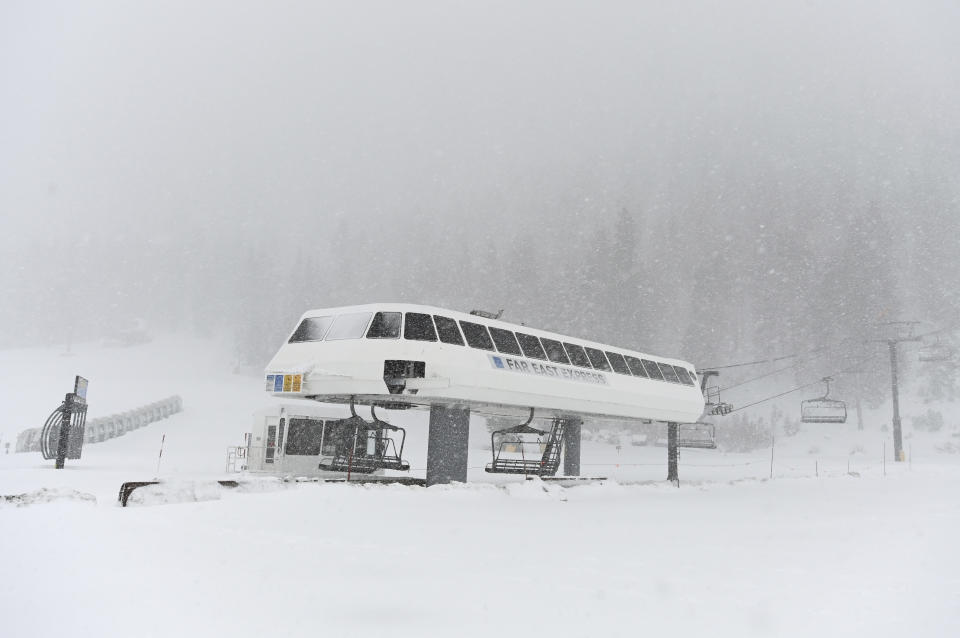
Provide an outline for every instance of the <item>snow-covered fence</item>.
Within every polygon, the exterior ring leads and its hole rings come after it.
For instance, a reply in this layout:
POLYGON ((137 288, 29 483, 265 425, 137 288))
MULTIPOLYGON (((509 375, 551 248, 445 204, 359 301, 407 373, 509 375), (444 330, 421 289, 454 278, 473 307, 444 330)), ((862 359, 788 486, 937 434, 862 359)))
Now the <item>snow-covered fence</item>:
MULTIPOLYGON (((86 444, 96 443, 120 436, 127 432, 134 430, 165 418, 182 410, 182 399, 177 395, 128 411, 87 421, 85 429, 84 440, 86 444)), ((32 452, 40 450, 41 428, 32 428, 22 432, 17 436, 16 452, 32 452)))

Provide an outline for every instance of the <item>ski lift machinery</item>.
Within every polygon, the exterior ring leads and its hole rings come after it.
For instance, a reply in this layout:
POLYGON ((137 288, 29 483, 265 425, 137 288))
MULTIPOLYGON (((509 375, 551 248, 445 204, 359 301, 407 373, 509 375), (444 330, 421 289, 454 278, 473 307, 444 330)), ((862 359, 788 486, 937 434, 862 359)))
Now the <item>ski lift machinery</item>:
MULTIPOLYGON (((266 391, 278 398, 299 398, 324 402, 393 408, 403 406, 430 410, 426 481, 429 485, 467 481, 470 414, 524 414, 534 406, 549 435, 532 432, 503 433, 515 439, 538 438, 541 454, 527 454, 527 449, 509 463, 507 457, 517 454, 505 444, 501 450, 494 435, 490 472, 551 474, 563 459, 565 474, 580 475, 580 427, 585 418, 691 424, 703 414, 704 398, 691 363, 646 354, 494 319, 500 313, 467 313, 416 304, 365 304, 308 310, 265 369, 266 391)), ((373 457, 371 464, 381 466, 389 460, 371 445, 368 424, 353 416, 348 427, 334 427, 329 440, 325 421, 320 440, 322 469, 348 470, 367 464, 360 457, 373 457), (332 463, 326 462, 334 450, 347 451, 332 463), (368 434, 364 441, 357 432, 368 434)), ((402 443, 392 430, 376 422, 373 434, 394 435, 398 449, 402 443)))
POLYGON ((825 377, 821 380, 826 384, 826 392, 820 397, 801 401, 801 423, 845 423, 847 415, 846 403, 841 400, 829 398, 831 377, 825 377))
POLYGON ((733 405, 720 399, 720 388, 717 386, 707 386, 709 378, 713 376, 719 376, 719 372, 715 370, 699 370, 696 372, 700 375, 701 390, 704 396, 705 402, 705 413, 714 416, 725 416, 733 411, 733 405))
MULTIPOLYGON (((716 430, 714 423, 699 421, 695 423, 678 425, 677 436, 677 446, 683 448, 708 449, 717 449, 716 430)), ((732 412, 733 406, 729 403, 721 400, 719 386, 706 386, 710 377, 719 376, 719 372, 715 370, 701 370, 697 372, 700 376, 701 387, 705 400, 705 406, 704 415, 717 416, 724 416, 732 412)))

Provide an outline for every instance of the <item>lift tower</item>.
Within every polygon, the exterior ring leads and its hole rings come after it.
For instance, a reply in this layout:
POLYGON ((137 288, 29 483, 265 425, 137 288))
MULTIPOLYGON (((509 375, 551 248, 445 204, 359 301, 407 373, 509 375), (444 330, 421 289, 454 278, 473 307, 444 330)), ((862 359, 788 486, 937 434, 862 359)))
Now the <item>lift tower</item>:
POLYGON ((880 327, 886 338, 877 340, 882 343, 886 343, 889 349, 891 374, 893 421, 894 455, 896 462, 901 462, 905 460, 902 443, 902 431, 899 407, 897 354, 897 347, 899 343, 920 341, 922 339, 914 335, 915 326, 919 323, 915 321, 898 321, 881 324, 880 327))

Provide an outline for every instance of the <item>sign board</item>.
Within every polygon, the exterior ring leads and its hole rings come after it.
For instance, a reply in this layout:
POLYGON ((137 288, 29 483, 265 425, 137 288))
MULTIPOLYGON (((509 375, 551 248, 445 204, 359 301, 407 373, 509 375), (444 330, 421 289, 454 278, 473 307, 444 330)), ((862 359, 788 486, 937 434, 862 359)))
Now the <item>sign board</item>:
POLYGON ((75 378, 75 382, 74 393, 77 399, 85 403, 86 402, 88 385, 88 380, 78 375, 75 378))
POLYGON ((603 373, 590 372, 566 367, 517 359, 501 355, 488 355, 492 368, 534 375, 554 377, 587 383, 603 385, 609 385, 606 377, 603 373))

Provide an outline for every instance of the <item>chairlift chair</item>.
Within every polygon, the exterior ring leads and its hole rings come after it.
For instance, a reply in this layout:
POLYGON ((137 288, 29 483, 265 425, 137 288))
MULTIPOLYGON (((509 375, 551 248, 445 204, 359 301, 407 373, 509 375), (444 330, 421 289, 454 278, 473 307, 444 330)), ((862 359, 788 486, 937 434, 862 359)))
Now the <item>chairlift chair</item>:
POLYGON ((716 449, 717 445, 716 440, 715 427, 713 423, 698 422, 691 424, 679 424, 678 431, 678 446, 688 448, 711 449, 716 449))
POLYGON ((822 379, 826 386, 826 390, 823 396, 816 398, 801 401, 801 423, 845 423, 847 415, 846 402, 829 398, 829 383, 833 380, 830 376, 822 379))
POLYGON ((530 426, 535 412, 531 409, 529 418, 525 422, 513 427, 491 432, 491 447, 492 461, 485 466, 486 473, 516 474, 543 476, 554 476, 559 467, 563 443, 563 420, 555 419, 549 432, 530 426))
POLYGON ((713 376, 719 376, 719 372, 715 370, 698 370, 697 372, 700 377, 701 391, 703 393, 705 401, 705 413, 712 416, 725 416, 733 411, 733 405, 720 399, 720 388, 717 386, 707 386, 709 378, 713 376))
POLYGON ((336 445, 336 451, 332 459, 319 462, 319 469, 338 472, 352 472, 362 474, 368 474, 385 469, 404 471, 409 471, 409 463, 402 459, 405 437, 405 429, 380 420, 376 415, 375 408, 371 407, 372 422, 368 422, 355 413, 353 402, 350 403, 351 416, 339 423, 347 433, 336 445), (395 439, 389 434, 400 432, 400 443, 398 451, 395 439), (353 433, 349 434, 352 425, 353 433))
POLYGON ((948 345, 942 344, 938 339, 934 342, 925 344, 920 347, 918 357, 920 362, 939 362, 948 361, 953 358, 953 350, 948 345))
POLYGON ((720 389, 717 385, 706 388, 705 397, 705 411, 708 415, 715 416, 724 416, 732 412, 733 408, 732 404, 722 401, 720 397, 720 389))

